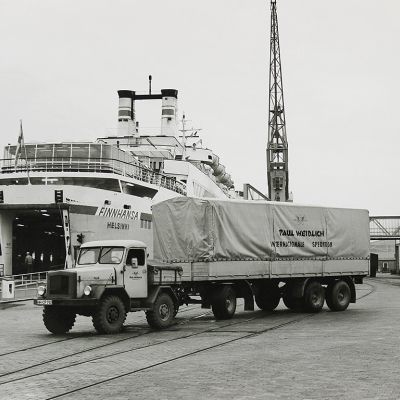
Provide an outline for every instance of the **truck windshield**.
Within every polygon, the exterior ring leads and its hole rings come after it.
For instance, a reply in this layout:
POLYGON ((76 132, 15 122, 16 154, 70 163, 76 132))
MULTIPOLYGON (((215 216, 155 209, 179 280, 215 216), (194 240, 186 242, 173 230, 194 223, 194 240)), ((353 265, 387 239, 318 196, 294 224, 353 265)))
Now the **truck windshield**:
POLYGON ((117 264, 121 263, 123 257, 124 249, 123 247, 90 247, 81 249, 78 260, 77 265, 97 264, 95 263, 104 264, 117 264))

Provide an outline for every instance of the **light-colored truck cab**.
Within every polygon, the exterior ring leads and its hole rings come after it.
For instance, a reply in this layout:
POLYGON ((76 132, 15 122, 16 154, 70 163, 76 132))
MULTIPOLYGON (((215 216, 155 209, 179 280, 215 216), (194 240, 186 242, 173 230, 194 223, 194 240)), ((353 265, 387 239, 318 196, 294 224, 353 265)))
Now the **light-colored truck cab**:
POLYGON ((72 328, 77 314, 88 316, 92 316, 93 324, 97 331, 101 333, 115 333, 121 331, 128 311, 145 311, 149 325, 155 328, 162 328, 170 325, 179 307, 179 301, 176 292, 176 287, 180 284, 182 272, 180 267, 154 262, 147 259, 147 248, 143 242, 135 240, 105 240, 89 242, 82 245, 74 268, 48 272, 47 287, 40 287, 38 291, 38 298, 35 304, 44 306, 43 319, 48 330, 54 333, 65 333, 72 328))
POLYGON ((123 288, 129 298, 146 298, 148 294, 148 286, 146 245, 142 242, 134 240, 128 240, 124 241, 97 241, 83 244, 80 250, 75 269, 78 275, 77 296, 82 295, 85 290, 96 292, 96 296, 113 282, 114 288, 118 287, 123 288))

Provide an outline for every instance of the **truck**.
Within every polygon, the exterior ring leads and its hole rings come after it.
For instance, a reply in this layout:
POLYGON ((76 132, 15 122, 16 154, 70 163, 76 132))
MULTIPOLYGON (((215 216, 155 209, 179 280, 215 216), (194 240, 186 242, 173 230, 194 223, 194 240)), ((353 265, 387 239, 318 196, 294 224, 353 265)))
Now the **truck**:
POLYGON ((148 324, 155 329, 166 328, 172 324, 180 306, 199 303, 203 308, 211 308, 216 320, 231 319, 236 311, 237 299, 244 298, 244 310, 254 310, 256 304, 261 310, 273 311, 282 300, 287 308, 301 312, 320 312, 325 302, 331 311, 345 311, 350 303, 356 303, 356 285, 362 283, 369 270, 369 217, 368 210, 306 206, 289 203, 240 200, 225 200, 179 197, 152 205, 154 259, 148 259, 146 243, 136 240, 104 240, 82 244, 74 268, 48 272, 46 286, 39 287, 35 304, 43 306, 43 321, 49 331, 56 334, 68 332, 73 326, 77 314, 91 317, 95 329, 100 333, 116 333, 122 330, 127 313, 133 311, 145 311, 148 324))

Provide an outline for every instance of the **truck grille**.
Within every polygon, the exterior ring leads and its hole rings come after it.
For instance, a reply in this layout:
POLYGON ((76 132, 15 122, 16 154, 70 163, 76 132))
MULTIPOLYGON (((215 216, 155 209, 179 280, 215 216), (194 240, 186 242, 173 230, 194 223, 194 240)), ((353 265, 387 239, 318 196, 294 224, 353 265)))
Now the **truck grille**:
POLYGON ((48 297, 51 298, 59 297, 64 298, 72 298, 76 296, 76 273, 71 272, 67 271, 57 271, 53 272, 49 272, 48 277, 47 283, 47 287, 48 297))
POLYGON ((51 276, 49 280, 49 293, 52 294, 62 294, 67 295, 69 292, 69 277, 67 276, 51 276))

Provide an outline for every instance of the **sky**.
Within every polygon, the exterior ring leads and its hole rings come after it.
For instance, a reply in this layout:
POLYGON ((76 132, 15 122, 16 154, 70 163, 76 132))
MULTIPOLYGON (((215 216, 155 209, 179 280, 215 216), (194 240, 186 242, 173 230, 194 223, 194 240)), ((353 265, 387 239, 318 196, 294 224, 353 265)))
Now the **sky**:
MULTIPOLYGON (((216 152, 235 182, 236 189, 241 190, 245 182, 267 193, 266 154, 267 143, 270 12, 269 0, 207 0, 112 0, 0 0, 0 147, 16 142, 19 131, 19 119, 23 120, 25 142, 93 141, 100 136, 116 134, 118 101, 117 90, 126 89, 147 92, 149 75, 153 76, 153 92, 166 88, 178 89, 179 113, 185 112, 190 127, 201 128, 203 143, 216 152)), ((400 84, 399 24, 400 2, 396 0, 277 0, 289 157, 289 185, 296 203, 369 209, 371 215, 400 215, 398 159, 400 129, 398 124, 400 84)), ((160 103, 137 105, 137 118, 143 127, 160 125, 160 103)))

